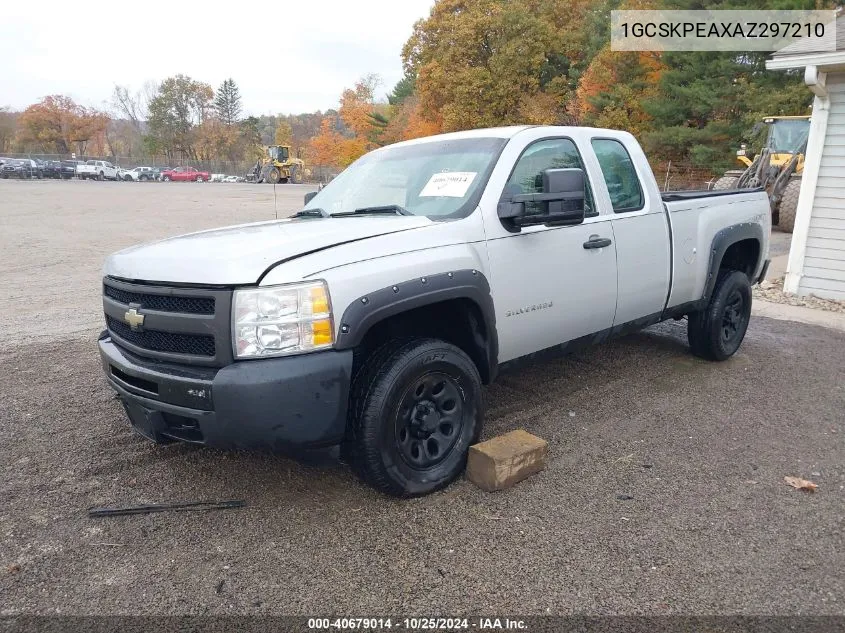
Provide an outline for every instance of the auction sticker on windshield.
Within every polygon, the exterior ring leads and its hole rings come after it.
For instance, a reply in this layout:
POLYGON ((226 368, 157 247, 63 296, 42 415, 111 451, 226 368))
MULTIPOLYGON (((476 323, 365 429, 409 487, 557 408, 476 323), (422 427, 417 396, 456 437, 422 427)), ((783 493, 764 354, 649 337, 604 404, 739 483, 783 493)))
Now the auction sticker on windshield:
POLYGON ((420 197, 435 197, 439 196, 452 197, 464 197, 467 191, 477 174, 477 172, 445 172, 434 174, 419 194, 420 197))

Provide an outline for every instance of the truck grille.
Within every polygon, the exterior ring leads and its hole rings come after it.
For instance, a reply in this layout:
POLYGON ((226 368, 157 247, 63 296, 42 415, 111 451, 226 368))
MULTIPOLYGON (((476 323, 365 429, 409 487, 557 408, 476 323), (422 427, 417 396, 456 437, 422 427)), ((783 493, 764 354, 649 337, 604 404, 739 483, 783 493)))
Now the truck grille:
POLYGON ((215 302, 214 298, 156 295, 129 291, 111 286, 104 285, 104 294, 123 304, 140 304, 146 309, 168 312, 195 314, 214 314, 215 308, 215 302))
POLYGON ((205 335, 184 334, 152 330, 134 331, 126 324, 108 315, 106 320, 109 331, 124 340, 137 346, 148 350, 188 355, 214 357, 216 352, 214 336, 205 335))
POLYGON ((114 343, 139 356, 156 360, 194 365, 222 366, 233 362, 230 328, 231 290, 215 288, 172 287, 130 282, 107 277, 103 281, 103 303, 107 328, 114 343))

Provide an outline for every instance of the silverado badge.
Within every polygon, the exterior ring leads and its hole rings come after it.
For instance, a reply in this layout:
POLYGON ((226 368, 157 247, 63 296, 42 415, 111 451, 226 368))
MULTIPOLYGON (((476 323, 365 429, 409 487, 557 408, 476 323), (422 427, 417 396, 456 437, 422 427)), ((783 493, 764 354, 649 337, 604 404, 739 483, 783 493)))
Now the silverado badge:
POLYGON ((127 324, 129 324, 132 330, 137 331, 139 327, 143 325, 145 319, 144 315, 139 313, 136 308, 131 308, 125 313, 124 318, 127 324))

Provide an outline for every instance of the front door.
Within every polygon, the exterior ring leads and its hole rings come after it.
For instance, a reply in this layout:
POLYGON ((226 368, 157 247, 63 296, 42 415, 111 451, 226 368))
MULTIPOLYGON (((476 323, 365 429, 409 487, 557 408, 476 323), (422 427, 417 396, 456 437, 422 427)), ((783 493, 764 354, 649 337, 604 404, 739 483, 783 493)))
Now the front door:
MULTIPOLYGON (((588 179, 584 221, 581 225, 559 227, 533 226, 522 228, 521 232, 494 237, 487 242, 491 276, 491 290, 495 306, 499 339, 499 361, 503 362, 610 328, 614 318, 617 294, 617 267, 613 230, 609 214, 598 214, 588 179)), ((539 193, 542 189, 542 172, 550 168, 585 168, 575 143, 567 138, 537 140, 524 150, 507 182, 505 190, 509 194, 539 193)))

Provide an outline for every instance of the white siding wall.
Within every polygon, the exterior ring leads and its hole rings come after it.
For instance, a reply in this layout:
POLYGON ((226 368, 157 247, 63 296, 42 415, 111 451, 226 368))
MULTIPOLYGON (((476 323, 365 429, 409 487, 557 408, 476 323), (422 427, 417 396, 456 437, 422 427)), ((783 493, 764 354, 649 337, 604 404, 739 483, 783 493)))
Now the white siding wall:
POLYGON ((830 94, 830 112, 809 228, 802 277, 799 283, 798 293, 802 295, 811 294, 826 298, 845 299, 845 72, 830 72, 827 78, 827 87, 830 94))

